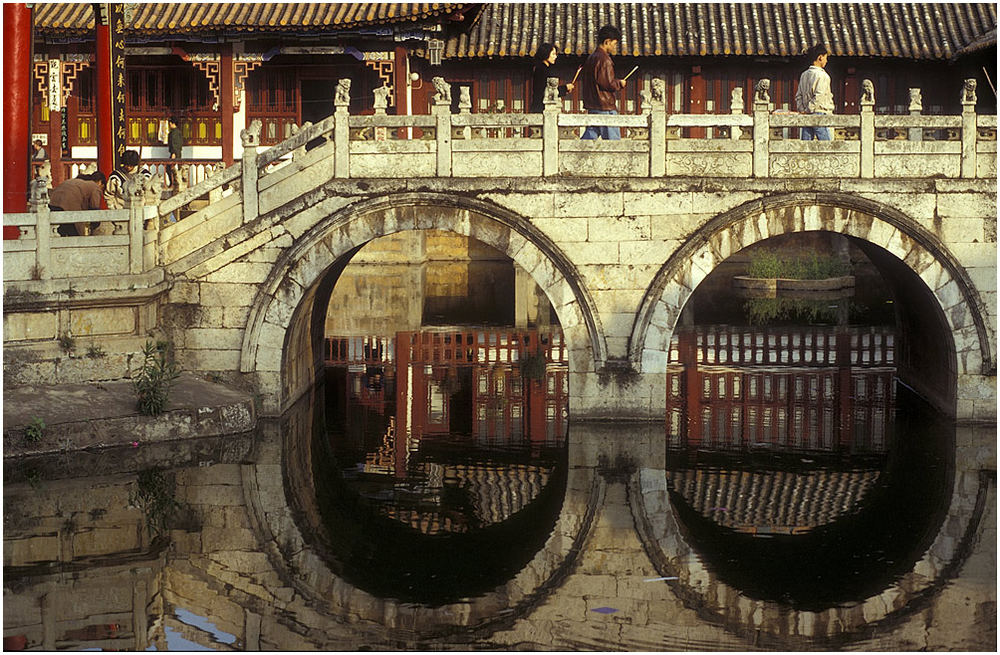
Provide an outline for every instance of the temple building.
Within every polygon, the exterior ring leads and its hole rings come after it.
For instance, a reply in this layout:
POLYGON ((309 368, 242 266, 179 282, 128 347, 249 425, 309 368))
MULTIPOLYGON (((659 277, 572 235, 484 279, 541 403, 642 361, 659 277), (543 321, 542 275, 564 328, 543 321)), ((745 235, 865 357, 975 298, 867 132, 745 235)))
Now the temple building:
MULTIPOLYGON (((556 43, 560 57, 552 73, 568 81, 593 49, 596 30, 603 24, 617 25, 623 33, 615 63, 619 76, 638 67, 618 101, 623 113, 640 112, 640 95, 654 77, 666 80, 667 110, 676 113, 730 113, 731 90, 741 87, 749 98, 756 79, 769 77, 774 110, 794 110, 794 94, 805 51, 816 42, 828 44, 837 113, 856 113, 862 79, 873 80, 878 113, 909 114, 912 88, 922 90, 924 114, 957 113, 961 80, 976 77, 980 88, 978 113, 995 113, 996 4, 948 3, 869 4, 547 3, 518 4, 286 3, 135 3, 116 6, 124 72, 114 83, 123 103, 125 146, 140 150, 144 160, 166 160, 165 128, 168 117, 178 117, 185 139, 183 158, 209 167, 241 158, 240 131, 258 119, 263 125, 261 141, 266 147, 285 139, 299 126, 330 115, 337 79, 351 79, 351 114, 373 113, 376 88, 385 88, 388 114, 428 114, 434 77, 443 77, 454 86, 470 86, 473 112, 525 112, 530 100, 531 57, 542 42, 556 43)), ((97 64, 94 3, 34 3, 31 137, 45 143, 55 183, 97 159, 97 64)), ((578 88, 562 103, 564 112, 583 112, 578 88)))

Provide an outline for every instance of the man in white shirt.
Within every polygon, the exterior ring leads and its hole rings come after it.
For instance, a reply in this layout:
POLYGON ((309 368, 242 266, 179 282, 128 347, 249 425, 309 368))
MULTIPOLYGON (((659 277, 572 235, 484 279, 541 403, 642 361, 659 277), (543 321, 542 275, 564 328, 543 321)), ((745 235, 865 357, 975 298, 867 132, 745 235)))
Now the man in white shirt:
MULTIPOLYGON (((834 107, 830 76, 824 69, 828 60, 829 53, 826 47, 820 44, 812 47, 807 54, 808 59, 812 62, 811 66, 801 74, 796 95, 796 108, 799 112, 809 114, 833 114, 834 107)), ((801 139, 828 141, 832 140, 831 127, 802 127, 801 132, 801 139)))

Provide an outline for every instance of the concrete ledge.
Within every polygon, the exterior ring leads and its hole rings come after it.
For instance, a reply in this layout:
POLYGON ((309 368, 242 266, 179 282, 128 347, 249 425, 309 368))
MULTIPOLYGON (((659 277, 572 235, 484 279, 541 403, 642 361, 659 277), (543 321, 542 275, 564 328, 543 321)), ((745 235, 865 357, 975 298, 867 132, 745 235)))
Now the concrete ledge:
POLYGON ((256 415, 252 396, 184 372, 172 390, 167 410, 159 416, 142 416, 136 408, 136 399, 131 380, 100 383, 5 388, 3 394, 3 445, 5 462, 32 456, 47 455, 84 450, 92 451, 120 447, 140 447, 161 443, 247 433, 256 427, 256 415), (36 417, 45 423, 42 438, 36 443, 27 442, 23 431, 36 417))

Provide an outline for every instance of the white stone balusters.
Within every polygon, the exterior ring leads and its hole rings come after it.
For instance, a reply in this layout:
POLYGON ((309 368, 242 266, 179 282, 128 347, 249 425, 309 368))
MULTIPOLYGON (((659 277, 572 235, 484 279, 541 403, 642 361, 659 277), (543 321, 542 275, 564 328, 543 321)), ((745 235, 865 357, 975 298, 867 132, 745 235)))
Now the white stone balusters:
POLYGON ((243 220, 244 224, 252 222, 257 218, 259 210, 258 191, 259 172, 257 162, 262 124, 259 119, 255 119, 250 126, 241 130, 240 135, 243 149, 242 160, 242 169, 241 190, 243 202, 243 220))
POLYGON ((769 110, 770 100, 769 92, 770 80, 765 78, 758 81, 755 88, 753 109, 754 127, 753 173, 754 177, 769 177, 769 164, 770 154, 769 150, 770 130, 769 110))
POLYGON ((665 95, 665 83, 663 79, 653 77, 650 90, 641 92, 643 108, 649 115, 649 127, 648 131, 649 145, 649 177, 661 177, 665 175, 666 169, 666 118, 665 95))
POLYGON ((36 217, 35 233, 36 245, 35 259, 36 275, 39 279, 48 279, 51 274, 51 246, 52 230, 50 220, 49 198, 48 189, 49 179, 45 177, 38 177, 30 182, 29 209, 36 217))
POLYGON ((875 103, 874 86, 871 80, 866 79, 862 81, 862 89, 859 102, 860 108, 860 178, 874 178, 874 159, 875 137, 874 105, 875 103))
POLYGON ((374 100, 374 115, 386 115, 390 90, 388 87, 384 85, 373 90, 374 100))
POLYGON ((559 78, 549 77, 546 82, 546 87, 543 99, 543 122, 542 129, 543 151, 543 176, 554 176, 559 174, 559 140, 558 117, 561 110, 558 92, 559 78))
POLYGON ((350 174, 350 139, 349 112, 351 79, 344 78, 338 81, 335 93, 334 104, 334 148, 335 152, 334 169, 334 177, 339 178, 348 178, 350 174))
MULTIPOLYGON (((922 102, 921 89, 917 88, 909 88, 910 103, 908 109, 912 117, 919 117, 922 113, 922 102)), ((919 127, 911 127, 908 132, 908 141, 923 141, 923 129, 919 127)))
POLYGON ((432 113, 436 119, 437 171, 438 177, 452 177, 451 154, 451 87, 443 77, 433 77, 432 83, 436 91, 432 101, 432 113))
POLYGON ((961 140, 962 144, 961 167, 961 178, 972 178, 976 176, 977 160, 977 142, 978 134, 975 107, 977 100, 976 90, 977 82, 973 77, 964 81, 961 98, 962 112, 962 123, 961 140))
MULTIPOLYGON (((123 188, 125 199, 125 205, 129 212, 128 232, 129 236, 129 274, 137 274, 146 270, 144 259, 144 216, 145 180, 141 173, 133 173, 126 178, 123 188)), ((150 262, 150 266, 156 266, 155 262, 150 262)), ((155 254, 151 257, 155 259, 155 254)))
MULTIPOLYGON (((468 86, 461 86, 459 89, 459 101, 458 106, 459 110, 459 114, 466 115, 470 114, 472 106, 471 95, 471 88, 468 86)), ((462 139, 467 140, 471 139, 472 131, 470 125, 466 125, 455 133, 460 133, 462 139)))
MULTIPOLYGON (((743 87, 737 86, 732 89, 730 105, 732 115, 740 115, 744 113, 745 106, 744 102, 743 87)), ((735 141, 740 139, 742 135, 742 129, 737 125, 732 125, 730 129, 730 139, 735 141)))

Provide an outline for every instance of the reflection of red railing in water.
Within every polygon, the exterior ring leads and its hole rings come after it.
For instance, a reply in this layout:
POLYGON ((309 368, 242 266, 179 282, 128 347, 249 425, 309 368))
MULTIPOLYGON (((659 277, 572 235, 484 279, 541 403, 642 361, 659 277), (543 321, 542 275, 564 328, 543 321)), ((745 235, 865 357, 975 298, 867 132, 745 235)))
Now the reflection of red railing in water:
POLYGON ((359 364, 381 365, 393 362, 395 350, 395 339, 391 337, 371 336, 352 336, 348 337, 326 337, 325 342, 325 364, 330 365, 359 364))
POLYGON ((484 329, 457 330, 434 330, 398 332, 395 337, 373 336, 327 337, 325 341, 325 362, 329 365, 358 364, 385 364, 395 361, 397 344, 407 348, 407 360, 411 363, 517 363, 530 354, 541 352, 549 363, 566 363, 566 352, 561 333, 556 331, 484 329))
MULTIPOLYGON (((891 332, 874 328, 829 329, 822 340, 812 339, 813 356, 806 358, 800 344, 795 344, 786 330, 786 350, 760 348, 768 361, 773 353, 779 362, 765 365, 739 362, 706 364, 720 352, 731 353, 732 338, 720 344, 720 336, 732 336, 736 330, 724 327, 721 335, 705 328, 678 331, 671 345, 671 359, 667 374, 667 424, 669 445, 731 450, 768 445, 799 449, 831 451, 842 450, 883 453, 895 403, 894 366, 872 364, 873 360, 893 361, 891 332), (796 347, 799 357, 783 356, 796 347)), ((779 347, 784 342, 776 329, 761 339, 766 346, 771 340, 779 347)), ((736 352, 745 353, 741 338, 736 352)))
MULTIPOLYGON (((539 445, 556 443, 565 436, 568 417, 568 382, 565 344, 559 330, 476 329, 472 330, 433 330, 397 333, 395 338, 379 336, 329 337, 325 340, 324 358, 328 366, 348 367, 347 412, 354 406, 364 406, 385 412, 391 402, 395 405, 395 428, 392 435, 393 475, 405 478, 409 452, 424 435, 443 434, 450 432, 452 398, 459 380, 458 368, 471 368, 472 435, 481 443, 528 441, 539 445), (522 364, 540 353, 543 358, 543 367, 534 371, 541 379, 529 379, 520 368, 522 364), (374 375, 385 376, 377 389, 367 387, 374 375), (394 398, 386 397, 381 384, 391 384, 395 389, 394 398)), ((388 469, 385 454, 379 458, 379 469, 388 469)))
POLYGON ((405 332, 396 333, 402 348, 408 346, 408 358, 411 362, 430 363, 516 363, 524 359, 528 354, 543 353, 547 362, 561 363, 566 361, 566 352, 561 333, 557 331, 542 332, 534 330, 494 329, 405 332))
MULTIPOLYGON (((693 328, 684 328, 683 333, 694 335, 697 363, 702 364, 826 366, 848 363, 857 366, 895 366, 895 341, 894 332, 874 327, 839 327, 835 326, 775 327, 698 326, 693 328)), ((679 333, 675 333, 671 344, 670 361, 679 361, 679 333)))

